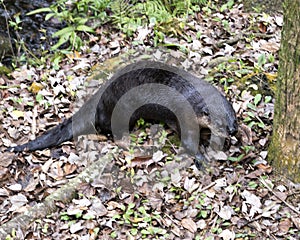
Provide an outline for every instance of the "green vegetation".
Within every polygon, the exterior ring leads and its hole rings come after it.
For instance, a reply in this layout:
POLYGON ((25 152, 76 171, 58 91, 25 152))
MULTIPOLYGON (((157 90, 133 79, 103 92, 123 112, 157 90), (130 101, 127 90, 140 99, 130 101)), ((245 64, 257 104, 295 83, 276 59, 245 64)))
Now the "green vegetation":
MULTIPOLYGON (((69 50, 79 50, 83 45, 83 39, 90 33, 94 33, 100 27, 107 24, 120 31, 130 37, 140 28, 153 28, 154 32, 154 39, 155 43, 163 42, 165 35, 172 36, 183 35, 183 29, 190 14, 200 11, 201 7, 206 4, 208 9, 211 3, 206 0, 191 0, 187 1, 173 0, 153 0, 149 1, 127 0, 77 0, 69 1, 59 0, 49 7, 35 10, 28 14, 47 13, 45 20, 49 20, 50 18, 54 18, 66 24, 66 26, 62 29, 54 33, 53 36, 58 38, 57 43, 51 49, 55 51, 59 48, 69 50)), ((231 5, 229 0, 229 4, 222 6, 223 9, 231 5)))
MULTIPOLYGON (((195 14, 209 15, 215 12, 223 12, 233 7, 235 0, 222 1, 223 5, 217 0, 190 0, 186 1, 176 0, 152 0, 148 1, 136 0, 74 0, 68 1, 62 0, 58 0, 48 7, 34 10, 27 14, 31 15, 44 13, 46 22, 50 20, 62 23, 63 28, 53 33, 52 36, 55 40, 51 48, 42 50, 38 54, 31 51, 19 36, 15 43, 17 50, 13 67, 15 68, 25 62, 31 65, 41 66, 46 64, 47 59, 51 59, 51 64, 55 70, 59 70, 59 64, 66 54, 72 54, 76 51, 80 51, 91 42, 104 36, 108 33, 107 29, 121 32, 126 38, 130 38, 134 45, 163 46, 169 48, 175 48, 187 53, 188 49, 178 43, 171 42, 167 39, 174 38, 183 38, 189 42, 193 39, 188 35, 186 30, 195 27, 189 21, 194 18, 195 14)), ((21 24, 24 20, 18 14, 9 19, 7 26, 14 30, 17 36, 19 31, 22 29, 21 24)), ((228 26, 227 20, 221 20, 224 27, 228 26)), ((44 33, 45 41, 47 38, 46 29, 39 30, 44 33)), ((5 9, 3 1, 2 4, 5 9)))

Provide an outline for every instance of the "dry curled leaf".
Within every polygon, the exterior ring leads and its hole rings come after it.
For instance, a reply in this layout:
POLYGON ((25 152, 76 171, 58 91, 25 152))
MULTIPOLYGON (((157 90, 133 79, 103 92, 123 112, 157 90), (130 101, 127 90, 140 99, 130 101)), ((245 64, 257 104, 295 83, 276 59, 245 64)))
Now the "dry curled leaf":
POLYGON ((292 225, 292 223, 290 219, 287 218, 281 221, 280 222, 278 226, 279 230, 280 230, 281 234, 286 234, 289 230, 292 225))
POLYGON ((194 233, 197 231, 197 226, 195 222, 190 218, 185 218, 181 220, 181 222, 182 226, 191 232, 194 233))

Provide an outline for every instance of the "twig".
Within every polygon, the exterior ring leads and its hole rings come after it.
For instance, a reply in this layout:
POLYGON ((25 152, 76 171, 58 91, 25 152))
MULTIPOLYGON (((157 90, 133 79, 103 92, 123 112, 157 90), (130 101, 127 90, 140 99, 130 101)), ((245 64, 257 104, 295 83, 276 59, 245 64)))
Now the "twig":
POLYGON ((200 190, 199 193, 200 193, 212 187, 217 183, 215 182, 213 182, 211 183, 200 190))
POLYGON ((300 212, 295 208, 284 200, 280 198, 280 196, 271 189, 269 185, 268 187, 268 185, 263 178, 260 178, 260 181, 272 194, 282 202, 293 211, 299 215, 300 217, 300 212))
POLYGON ((8 86, 0 85, 0 89, 5 89, 16 88, 20 88, 20 85, 10 85, 8 86))
POLYGON ((34 136, 36 133, 36 131, 37 121, 38 114, 37 107, 38 109, 37 105, 35 105, 33 110, 32 123, 31 132, 34 136))
POLYGON ((36 219, 43 218, 47 215, 52 213, 56 211, 57 207, 56 203, 59 202, 67 203, 71 202, 76 195, 79 186, 83 183, 87 183, 93 181, 93 179, 98 178, 102 173, 104 169, 107 164, 112 158, 111 154, 108 154, 102 157, 97 161, 92 164, 88 167, 76 177, 72 179, 66 184, 61 187, 51 194, 52 195, 47 196, 43 202, 35 205, 22 214, 17 216, 11 220, 5 223, 0 226, 0 239, 6 239, 6 237, 10 235, 13 230, 19 229, 23 231, 26 231, 30 224, 36 220, 36 219))

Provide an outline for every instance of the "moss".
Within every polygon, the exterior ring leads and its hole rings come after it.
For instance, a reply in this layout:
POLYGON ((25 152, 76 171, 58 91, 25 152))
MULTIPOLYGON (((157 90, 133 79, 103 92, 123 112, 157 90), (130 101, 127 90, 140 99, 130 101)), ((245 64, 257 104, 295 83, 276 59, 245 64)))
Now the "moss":
POLYGON ((300 183, 300 175, 299 173, 300 163, 299 159, 295 158, 295 157, 297 153, 297 149, 291 146, 287 146, 287 145, 286 141, 282 141, 282 138, 280 138, 278 132, 274 131, 272 138, 272 141, 269 147, 268 158, 269 162, 279 174, 286 176, 293 181, 296 182, 300 183), (290 149, 287 152, 286 149, 290 149), (284 152, 281 150, 284 149, 284 152))

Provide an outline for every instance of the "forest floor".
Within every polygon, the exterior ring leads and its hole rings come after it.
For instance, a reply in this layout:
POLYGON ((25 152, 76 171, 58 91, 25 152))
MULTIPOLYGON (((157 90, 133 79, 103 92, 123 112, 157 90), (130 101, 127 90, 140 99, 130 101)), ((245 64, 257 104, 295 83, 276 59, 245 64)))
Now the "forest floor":
POLYGON ((300 186, 279 175, 268 162, 267 151, 272 129, 275 84, 278 67, 278 54, 283 20, 281 14, 272 15, 244 12, 241 5, 223 12, 199 13, 189 20, 184 29, 189 38, 179 37, 165 38, 166 48, 154 48, 151 39, 154 29, 139 29, 133 38, 129 39, 121 33, 112 31, 108 26, 100 28, 101 37, 93 37, 88 48, 68 56, 58 64, 35 68, 26 64, 7 76, 0 76, 1 129, 0 136, 0 239, 9 239, 225 239, 300 239, 300 186), (131 61, 145 58, 167 62, 192 72, 217 86, 232 103, 237 115, 241 132, 241 137, 231 137, 227 151, 220 151, 210 171, 203 173, 194 166, 192 158, 185 155, 177 156, 176 134, 164 126, 142 122, 133 132, 130 146, 114 143, 110 137, 100 135, 80 138, 76 147, 72 141, 54 149, 15 154, 4 152, 7 147, 26 142, 74 114, 76 104, 82 100, 82 95, 88 94, 102 83, 103 79, 111 76, 117 66, 126 64, 131 61), (51 206, 41 205, 37 212, 24 215, 54 195, 58 194, 51 206), (155 145, 155 151, 149 156, 140 150, 155 145), (86 173, 85 180, 80 179, 72 185, 67 185, 81 173, 86 173), (96 171, 94 163, 103 162, 96 171), (82 151, 88 145, 90 151, 82 151))

